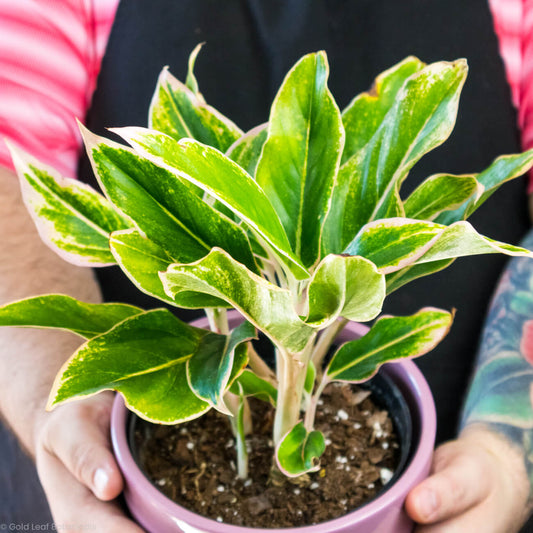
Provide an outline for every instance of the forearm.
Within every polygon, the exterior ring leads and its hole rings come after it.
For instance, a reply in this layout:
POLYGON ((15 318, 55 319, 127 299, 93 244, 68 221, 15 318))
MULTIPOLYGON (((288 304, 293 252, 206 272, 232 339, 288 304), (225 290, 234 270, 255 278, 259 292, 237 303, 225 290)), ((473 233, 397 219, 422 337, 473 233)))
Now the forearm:
MULTIPOLYGON (((69 294, 83 301, 96 302, 101 298, 92 270, 73 266, 62 260, 40 240, 34 225, 22 202, 17 178, 12 172, 0 167, 0 285, 0 305, 15 300, 38 294, 51 293, 69 294)), ((43 415, 49 391, 56 373, 68 357, 81 344, 81 339, 69 333, 59 331, 10 328, 0 328, 0 411, 26 448, 33 454, 35 429, 43 415)))
MULTIPOLYGON (((510 262, 500 282, 489 311, 483 334, 473 379, 466 401, 461 424, 463 431, 486 428, 505 439, 509 446, 509 452, 522 460, 521 466, 516 462, 516 469, 521 468, 528 475, 530 487, 533 483, 533 462, 531 461, 533 448, 533 413, 531 391, 533 379, 533 261, 526 258, 517 258, 510 262)), ((533 230, 523 243, 525 247, 533 249, 533 230)))

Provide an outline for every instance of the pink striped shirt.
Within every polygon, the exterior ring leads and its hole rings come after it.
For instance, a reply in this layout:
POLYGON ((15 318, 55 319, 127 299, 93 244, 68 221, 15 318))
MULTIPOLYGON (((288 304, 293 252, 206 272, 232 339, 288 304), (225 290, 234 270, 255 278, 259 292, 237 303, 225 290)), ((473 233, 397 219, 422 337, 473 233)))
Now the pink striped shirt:
MULTIPOLYGON (((39 159, 54 166, 66 176, 75 176, 81 141, 74 118, 84 118, 90 103, 100 65, 119 0, 0 0, 0 138, 11 139, 39 159)), ((513 103, 517 108, 524 150, 533 147, 533 0, 489 0, 512 95, 513 103)), ((11 167, 11 161, 5 143, 0 140, 0 164, 11 167)), ((533 173, 530 186, 533 192, 533 173)))
MULTIPOLYGON (((117 5, 119 0, 0 0, 0 136, 10 139, 42 161, 50 164, 67 176, 75 175, 81 140, 75 118, 83 119, 88 109, 117 5)), ((0 140, 0 164, 11 166, 11 160, 4 142, 0 140)))

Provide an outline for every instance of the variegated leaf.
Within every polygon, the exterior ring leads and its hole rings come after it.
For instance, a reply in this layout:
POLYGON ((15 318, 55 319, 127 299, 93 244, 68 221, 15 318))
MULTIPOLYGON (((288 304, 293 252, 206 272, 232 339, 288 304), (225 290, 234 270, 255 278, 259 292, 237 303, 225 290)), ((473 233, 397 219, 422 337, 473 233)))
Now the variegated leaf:
POLYGON ((246 347, 240 344, 255 337, 257 332, 251 323, 245 321, 234 329, 228 336, 210 333, 203 337, 195 354, 188 360, 187 367, 189 384, 198 397, 224 413, 228 413, 227 409, 222 400, 227 387, 230 383, 230 378, 234 368, 238 369, 235 374, 241 372, 247 362, 247 356, 246 347))
POLYGON ((483 188, 482 194, 478 197, 472 197, 462 205, 453 211, 449 211, 441 214, 435 221, 448 225, 459 220, 466 219, 476 210, 503 184, 522 175, 530 169, 533 165, 533 150, 528 151, 520 154, 514 154, 502 156, 498 158, 485 170, 477 175, 476 178, 483 188))
POLYGON ((396 360, 421 356, 434 348, 444 337, 448 332, 452 322, 452 315, 448 312, 433 308, 424 308, 414 315, 403 317, 385 317, 378 319, 368 333, 360 338, 342 345, 334 355, 327 369, 326 376, 326 381, 337 381, 360 382, 365 381, 374 375, 382 364, 396 360))
POLYGON ((102 390, 116 390, 123 395, 129 408, 146 420, 167 424, 174 424, 198 417, 211 407, 208 403, 198 398, 190 388, 187 381, 186 362, 195 354, 208 331, 196 328, 182 322, 166 309, 155 309, 127 319, 108 332, 93 338, 80 347, 61 369, 51 391, 49 402, 49 408, 74 398, 90 396, 102 390))
MULTIPOLYGON (((412 218, 434 219, 438 223, 450 224, 468 217, 492 194, 504 183, 519 176, 533 165, 533 152, 503 156, 495 160, 491 166, 477 176, 436 176, 427 180, 410 196, 405 205, 406 215, 412 218), (466 185, 473 178, 478 184, 477 189, 474 194, 468 196, 468 191, 471 185, 466 185), (451 192, 449 178, 453 178, 456 182, 451 192), (441 208, 449 203, 445 210, 441 208), (465 195, 461 201, 461 195, 465 195)), ((453 259, 440 260, 407 266, 387 276, 387 290, 388 294, 411 281, 434 273, 444 269, 452 263, 453 259)))
POLYGON ((459 60, 452 63, 440 62, 429 65, 409 78, 398 93, 396 100, 370 141, 341 167, 324 231, 323 246, 325 253, 339 253, 350 243, 362 226, 371 221, 382 218, 404 216, 403 207, 399 194, 399 188, 412 166, 426 153, 444 142, 451 132, 455 122, 460 92, 466 77, 467 69, 466 61, 459 60))
POLYGON ((468 222, 463 221, 447 226, 435 223, 403 218, 390 218, 369 223, 363 228, 346 250, 347 254, 363 256, 376 264, 380 272, 388 274, 410 265, 435 262, 465 256, 493 253, 502 253, 513 256, 526 256, 533 257, 533 253, 523 248, 496 241, 480 235, 468 222))
POLYGON ((309 278, 309 273, 292 251, 283 227, 272 205, 262 189, 257 184, 242 168, 218 151, 208 146, 186 139, 179 142, 161 133, 141 128, 129 127, 112 130, 129 142, 136 150, 159 166, 196 185, 224 204, 272 247, 282 261, 286 263, 298 279, 309 278))
MULTIPOLYGON (((207 104, 201 95, 197 91, 193 92, 188 86, 183 84, 170 73, 166 66, 160 74, 149 111, 149 127, 167 134, 177 140, 184 138, 192 138, 225 152, 243 133, 235 124, 215 109, 207 104)), ((192 83, 191 70, 189 70, 188 83, 192 83)))
POLYGON ((459 176, 444 174, 438 174, 428 178, 417 187, 404 203, 405 214, 408 218, 433 221, 443 212, 455 210, 469 200, 475 201, 475 199, 480 197, 483 192, 483 188, 474 176, 468 175, 463 175, 459 176))
POLYGON ((173 258, 174 262, 192 262, 205 256, 213 246, 221 246, 237 260, 243 263, 253 271, 258 272, 245 231, 234 222, 202 200, 191 187, 190 183, 181 179, 174 174, 142 157, 129 148, 92 134, 89 130, 83 129, 84 141, 96 175, 109 200, 134 221, 136 226, 152 241, 160 246, 173 258))
POLYGON ((236 141, 228 150, 226 155, 244 169, 250 176, 255 177, 256 169, 264 144, 267 138, 268 130, 268 124, 266 123, 252 129, 236 141))
POLYGON ((199 43, 193 50, 189 57, 188 64, 188 70, 185 85, 189 90, 199 98, 202 98, 199 89, 198 83, 196 78, 194 74, 194 68, 197 57, 204 43, 199 43))
POLYGON ((342 163, 346 162, 350 157, 354 155, 368 143, 378 129, 390 109, 394 104, 400 90, 408 78, 423 68, 426 64, 411 55, 379 75, 375 80, 370 91, 362 93, 354 98, 342 113, 342 119, 346 135, 346 139, 342 159, 342 163))
POLYGON ((256 181, 265 192, 277 213, 289 239, 292 249, 307 268, 317 262, 320 254, 320 239, 344 145, 344 133, 340 112, 327 86, 329 68, 325 52, 307 55, 300 59, 287 75, 273 102, 269 119, 268 137, 263 148, 256 172, 256 181))
POLYGON ((318 461, 325 450, 325 440, 324 436, 321 432, 316 430, 308 432, 303 423, 300 422, 291 429, 283 438, 276 449, 276 461, 282 473, 289 477, 296 477, 309 472, 314 472, 319 470, 320 466, 318 461))
POLYGON ((111 235, 110 242, 110 248, 118 264, 135 286, 144 293, 159 299, 169 304, 185 308, 195 309, 215 307, 225 307, 229 306, 224 301, 209 295, 191 292, 184 292, 175 298, 170 298, 165 292, 159 274, 165 271, 173 261, 166 251, 161 247, 148 239, 135 230, 127 230, 120 232, 116 232, 111 235))
POLYGON ((203 259, 195 263, 182 265, 178 264, 172 265, 161 276, 166 293, 172 297, 178 297, 184 291, 202 292, 224 300, 234 307, 276 344, 292 352, 300 352, 314 334, 314 329, 303 323, 294 309, 290 292, 274 285, 254 274, 232 259, 225 251, 215 248, 203 259))
POLYGON ((107 331, 123 320, 143 312, 140 308, 131 305, 110 303, 102 304, 85 303, 66 295, 58 294, 49 294, 16 301, 0 307, 0 326, 16 326, 46 328, 56 328, 71 331, 85 338, 91 338, 107 331))
POLYGON ((319 264, 309 285, 308 292, 308 304, 309 312, 305 323, 323 328, 332 323, 340 316, 356 321, 364 322, 375 318, 381 310, 385 296, 385 279, 383 274, 379 273, 376 266, 370 261, 362 257, 350 256, 328 255, 319 264))
POLYGON ((112 205, 101 195, 90 187, 74 179, 63 177, 54 170, 20 150, 10 146, 12 156, 21 184, 23 198, 42 240, 65 260, 76 265, 97 267, 114 264, 114 259, 109 249, 108 238, 112 231, 131 227, 131 223, 114 210, 112 205))
POLYGON ((245 369, 238 377, 230 389, 234 394, 238 394, 241 392, 246 397, 251 396, 256 397, 275 406, 277 398, 277 389, 269 382, 259 377, 253 372, 251 370, 245 369))

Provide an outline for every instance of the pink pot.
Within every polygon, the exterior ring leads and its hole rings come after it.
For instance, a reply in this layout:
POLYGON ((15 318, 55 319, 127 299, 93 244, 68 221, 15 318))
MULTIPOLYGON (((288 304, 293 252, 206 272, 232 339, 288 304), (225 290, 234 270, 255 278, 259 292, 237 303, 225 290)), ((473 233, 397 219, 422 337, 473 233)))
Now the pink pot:
MULTIPOLYGON (((402 475, 383 492, 374 499, 360 508, 342 517, 312 526, 281 529, 286 533, 411 533, 413 524, 404 511, 403 506, 406 496, 410 490, 428 475, 434 444, 436 428, 436 415, 433 399, 425 378, 411 360, 383 366, 382 372, 386 373, 402 392, 411 410, 412 420, 418 442, 414 442, 411 458, 402 475)), ((128 413, 121 396, 117 394, 112 413, 111 434, 114 451, 125 480, 124 495, 131 514, 149 533, 244 533, 248 531, 255 533, 272 533, 273 529, 259 529, 223 524, 196 514, 171 501, 153 485, 138 467, 130 451, 127 436, 127 425, 128 413)), ((352 323, 345 328, 339 340, 344 342, 365 334, 367 327, 352 323)), ((235 325, 239 320, 238 314, 232 314, 229 322, 235 325)), ((200 327, 207 327, 207 321, 203 319, 194 323, 200 327)))

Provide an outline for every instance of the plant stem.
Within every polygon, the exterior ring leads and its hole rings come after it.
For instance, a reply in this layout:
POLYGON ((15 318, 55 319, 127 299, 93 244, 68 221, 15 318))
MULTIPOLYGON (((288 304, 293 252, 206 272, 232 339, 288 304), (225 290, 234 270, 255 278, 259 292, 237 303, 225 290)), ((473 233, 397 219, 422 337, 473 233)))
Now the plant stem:
POLYGON ((252 427, 251 414, 248 402, 246 398, 227 392, 224 398, 226 405, 231 412, 233 416, 229 417, 236 444, 237 470, 237 474, 239 478, 244 479, 248 478, 248 452, 245 438, 246 434, 251 433, 252 427))
MULTIPOLYGON (((239 478, 246 479, 248 475, 248 454, 245 439, 245 435, 251 431, 251 413, 246 398, 239 396, 227 391, 224 396, 224 401, 232 415, 229 419, 236 442, 237 456, 237 473, 239 478)), ((225 308, 205 308, 206 313, 211 331, 216 333, 225 335, 229 334, 229 325, 227 316, 227 312, 225 308)))
POLYGON ((309 360, 308 355, 311 343, 299 354, 288 352, 281 347, 276 346, 276 369, 278 381, 278 393, 273 432, 273 437, 274 445, 277 446, 285 434, 293 428, 299 420, 306 375, 307 365, 309 360))
POLYGON ((206 308, 205 310, 208 320, 211 331, 216 333, 223 334, 227 335, 229 332, 229 328, 227 316, 227 312, 225 308, 206 308))
POLYGON ((317 406, 321 395, 324 389, 329 382, 329 380, 322 378, 315 392, 312 397, 305 415, 304 421, 304 425, 307 431, 311 431, 314 427, 317 406))
POLYGON ((317 375, 319 378, 322 374, 323 361, 326 355, 333 342, 339 333, 346 325, 349 321, 348 319, 340 318, 323 330, 323 331, 315 345, 312 356, 312 361, 316 369, 317 375))
POLYGON ((266 280, 271 283, 276 284, 276 272, 272 264, 272 260, 264 257, 258 257, 262 262, 263 266, 262 273, 266 280))

